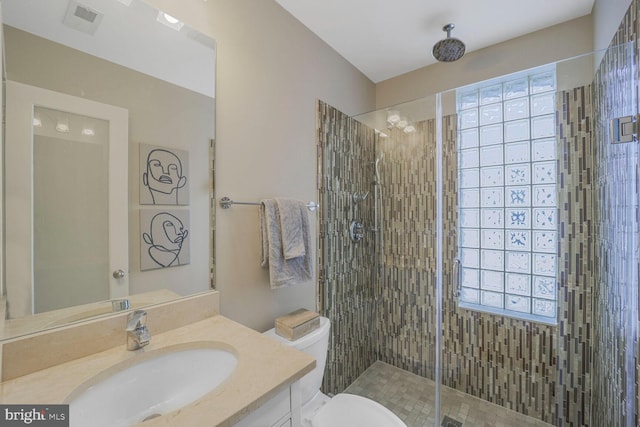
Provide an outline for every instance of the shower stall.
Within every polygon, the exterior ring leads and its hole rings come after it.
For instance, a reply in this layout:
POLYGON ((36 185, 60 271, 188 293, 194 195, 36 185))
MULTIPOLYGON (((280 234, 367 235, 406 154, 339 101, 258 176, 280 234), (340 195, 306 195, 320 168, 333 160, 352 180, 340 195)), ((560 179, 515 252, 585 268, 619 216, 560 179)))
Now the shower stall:
MULTIPOLYGON (((598 52, 488 80, 350 118, 325 103, 318 102, 318 187, 320 204, 318 306, 333 324, 323 388, 326 393, 341 393, 378 360, 421 377, 433 384, 433 396, 415 425, 443 425, 443 420, 457 419, 447 405, 450 392, 489 402, 542 423, 561 426, 636 426, 638 422, 638 143, 634 134, 637 111, 638 74, 632 42, 598 52)), ((458 421, 473 426, 474 414, 464 412, 458 421)))

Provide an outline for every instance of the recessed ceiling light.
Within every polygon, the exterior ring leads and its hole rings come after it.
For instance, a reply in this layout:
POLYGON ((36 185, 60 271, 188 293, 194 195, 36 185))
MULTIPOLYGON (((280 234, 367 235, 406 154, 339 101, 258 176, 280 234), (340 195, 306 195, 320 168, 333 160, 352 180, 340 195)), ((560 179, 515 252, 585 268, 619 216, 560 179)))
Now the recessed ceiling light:
POLYGON ((33 119, 33 126, 38 127, 42 127, 42 122, 40 118, 36 114, 33 119))
POLYGON ((81 132, 83 134, 81 135, 89 136, 93 136, 95 135, 95 131, 93 129, 89 128, 83 128, 81 132))
POLYGON ((179 31, 185 24, 179 20, 171 15, 161 11, 160 10, 157 16, 157 21, 175 30, 179 31))
POLYGON ((178 19, 166 13, 163 13, 164 17, 169 23, 174 24, 178 23, 179 21, 178 19))

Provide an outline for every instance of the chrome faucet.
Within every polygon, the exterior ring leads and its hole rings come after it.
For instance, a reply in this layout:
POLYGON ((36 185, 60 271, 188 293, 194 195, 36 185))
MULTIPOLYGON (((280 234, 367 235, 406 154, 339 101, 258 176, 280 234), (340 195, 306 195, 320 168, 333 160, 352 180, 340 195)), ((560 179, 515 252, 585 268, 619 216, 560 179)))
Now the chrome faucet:
POLYGON ((151 335, 146 325, 146 319, 147 313, 143 310, 136 310, 128 314, 126 327, 127 341, 127 350, 132 351, 137 350, 149 344, 151 337, 151 335))

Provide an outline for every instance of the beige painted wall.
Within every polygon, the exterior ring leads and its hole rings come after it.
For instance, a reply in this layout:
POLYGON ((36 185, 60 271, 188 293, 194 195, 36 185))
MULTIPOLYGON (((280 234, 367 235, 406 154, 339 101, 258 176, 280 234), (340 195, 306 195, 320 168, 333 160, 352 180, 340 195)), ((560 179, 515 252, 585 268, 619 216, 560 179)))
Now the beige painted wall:
POLYGON ((5 49, 8 79, 129 109, 129 161, 124 160, 120 167, 129 170, 129 276, 130 293, 134 294, 161 289, 169 289, 183 296, 210 289, 209 272, 209 160, 209 141, 214 135, 214 99, 179 87, 18 30, 7 27, 5 31, 5 49), (188 150, 190 158, 191 190, 190 196, 191 218, 191 264, 160 270, 140 272, 139 189, 138 172, 139 166, 138 143, 143 143, 188 150))
MULTIPOLYGON (((148 0, 151 4, 170 13, 217 40, 216 135, 216 188, 218 199, 227 196, 238 201, 256 202, 260 199, 281 196, 305 200, 316 200, 316 100, 320 99, 349 114, 357 114, 375 107, 375 85, 272 0, 184 0, 148 0)), ((261 331, 272 327, 274 318, 298 308, 315 309, 315 283, 311 281, 295 287, 276 290, 270 290, 268 272, 260 267, 260 252, 258 208, 254 206, 234 206, 227 211, 217 209, 216 227, 217 286, 221 293, 221 313, 233 319, 261 331)), ((312 228, 316 228, 316 214, 311 214, 312 228)))
POLYGON ((479 50, 467 54, 459 61, 452 63, 437 63, 379 83, 376 87, 376 108, 382 108, 416 99, 442 91, 477 82, 590 52, 593 50, 592 27, 592 19, 589 15, 479 50))
POLYGON ((609 45, 619 27, 624 16, 631 3, 631 0, 595 0, 592 13, 593 19, 593 40, 594 50, 606 49, 609 45))

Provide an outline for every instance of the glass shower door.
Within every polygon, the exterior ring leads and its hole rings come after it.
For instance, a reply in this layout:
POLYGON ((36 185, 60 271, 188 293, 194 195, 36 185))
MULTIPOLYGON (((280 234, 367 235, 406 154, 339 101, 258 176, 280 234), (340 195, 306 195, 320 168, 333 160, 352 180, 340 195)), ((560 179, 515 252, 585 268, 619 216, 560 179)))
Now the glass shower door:
POLYGON ((438 226, 438 193, 436 136, 438 131, 436 120, 436 95, 428 97, 354 117, 358 122, 375 131, 375 155, 371 168, 374 203, 374 231, 369 235, 375 239, 374 271, 375 319, 375 350, 377 362, 389 376, 380 401, 397 414, 409 425, 439 425, 437 393, 439 364, 438 341, 440 337, 438 322, 438 283, 437 279, 439 252, 437 248, 438 226))
POLYGON ((554 341, 557 311, 556 307, 557 245, 558 240, 557 155, 555 147, 555 67, 547 66, 469 85, 443 94, 443 129, 448 129, 443 138, 443 160, 446 179, 442 205, 451 213, 443 222, 443 236, 449 236, 445 243, 443 310, 443 331, 442 412, 453 420, 475 424, 514 424, 530 421, 526 416, 552 423, 556 402, 553 394, 555 390, 554 341), (489 402, 500 406, 492 409, 489 402))
POLYGON ((624 135, 624 120, 636 121, 638 112, 636 95, 638 78, 633 42, 612 47, 598 55, 599 62, 593 82, 593 107, 594 127, 593 190, 594 253, 593 332, 593 371, 590 419, 584 420, 594 425, 612 424, 629 427, 638 425, 637 406, 638 359, 637 346, 638 299, 638 153, 637 128, 630 131, 636 135, 624 135))
POLYGON ((482 414, 482 404, 473 396, 517 412, 504 415, 513 425, 522 414, 552 425, 636 425, 636 406, 638 238, 637 216, 637 142, 611 143, 611 120, 618 116, 633 116, 637 110, 632 45, 623 45, 598 54, 591 54, 442 93, 443 167, 443 261, 442 415, 467 422, 502 423, 501 407, 489 414, 482 414), (446 394, 451 388, 468 394, 461 402, 446 394))
POLYGON ((611 124, 614 117, 627 116, 635 123, 637 75, 632 44, 500 77, 351 118, 322 106, 323 164, 319 164, 321 199, 324 212, 320 236, 324 260, 320 278, 325 312, 335 324, 324 387, 330 392, 341 392, 368 368, 385 365, 384 375, 376 376, 377 394, 368 395, 398 414, 409 426, 473 424, 536 425, 637 425, 638 219, 638 141, 612 143, 611 124), (362 223, 360 241, 351 240, 350 225, 356 220, 362 223), (391 381, 401 377, 408 379, 396 388, 391 381))

